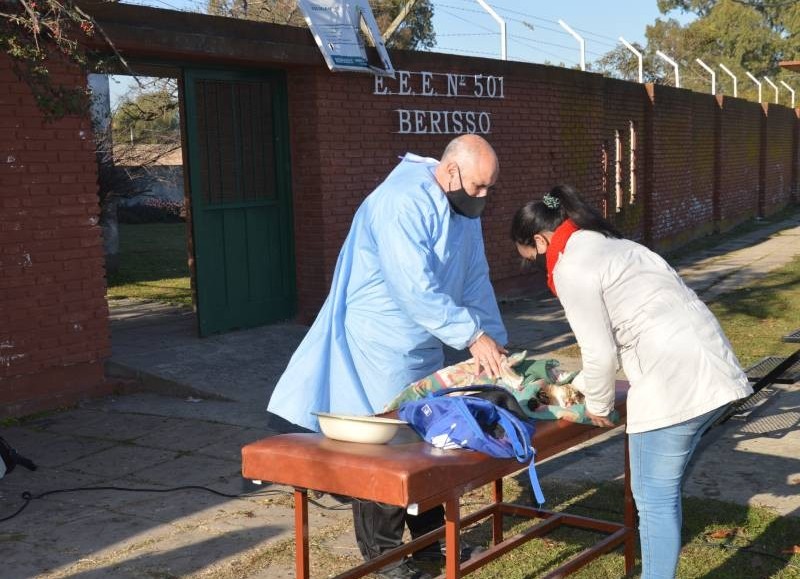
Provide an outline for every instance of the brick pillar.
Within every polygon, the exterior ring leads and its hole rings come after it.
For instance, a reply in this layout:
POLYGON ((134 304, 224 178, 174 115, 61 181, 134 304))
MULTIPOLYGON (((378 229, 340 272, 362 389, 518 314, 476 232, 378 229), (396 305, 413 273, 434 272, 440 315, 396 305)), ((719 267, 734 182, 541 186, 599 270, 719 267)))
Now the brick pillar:
MULTIPOLYGON (((0 53, 0 273, 0 417, 16 416, 70 404, 85 396, 107 391, 102 361, 110 355, 108 310, 105 298, 104 260, 99 217, 94 139, 88 116, 68 117, 49 123, 36 105, 28 85, 15 74, 9 56, 0 53)), ((51 56, 46 63, 53 83, 69 87, 86 87, 86 76, 78 69, 51 56)))
POLYGON ((643 240, 645 246, 653 247, 653 217, 652 213, 654 176, 654 142, 655 88, 653 84, 646 84, 646 98, 644 131, 641 161, 643 172, 641 198, 643 205, 643 240))
POLYGON ((713 165, 712 205, 713 233, 720 233, 721 212, 721 174, 723 161, 722 160, 722 122, 724 95, 716 95, 717 106, 714 111, 714 136, 713 165))
POLYGON ((792 156, 791 179, 791 198, 794 203, 800 202, 800 193, 798 190, 798 165, 800 161, 800 109, 794 109, 794 114, 795 116, 792 137, 792 156))
POLYGON ((767 118, 769 105, 763 102, 761 107, 762 113, 760 119, 760 135, 759 158, 759 172, 756 211, 757 218, 763 218, 765 215, 766 175, 767 167, 767 118))

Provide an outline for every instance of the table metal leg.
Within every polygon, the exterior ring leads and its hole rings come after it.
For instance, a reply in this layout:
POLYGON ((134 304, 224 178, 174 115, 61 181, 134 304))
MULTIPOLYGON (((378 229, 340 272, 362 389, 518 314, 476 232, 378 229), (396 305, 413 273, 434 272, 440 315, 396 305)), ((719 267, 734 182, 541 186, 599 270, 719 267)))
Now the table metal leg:
POLYGON ((635 562, 635 549, 637 533, 636 524, 636 510, 631 489, 630 472, 629 443, 629 438, 626 432, 624 442, 624 453, 625 457, 624 474, 624 523, 629 531, 624 544, 624 554, 626 575, 631 575, 635 562))
POLYGON ((294 488, 295 539, 295 551, 296 579, 309 579, 310 574, 309 563, 309 547, 308 508, 308 495, 307 490, 294 488))
MULTIPOLYGON (((500 509, 495 509, 492 519, 493 544, 496 545, 503 541, 503 516, 500 509)), ((496 506, 503 502, 503 479, 496 479, 493 484, 493 501, 495 506, 496 506)))
POLYGON ((449 499, 445 502, 445 534, 446 556, 445 566, 447 579, 460 579, 461 575, 460 566, 460 518, 459 499, 457 497, 449 499))

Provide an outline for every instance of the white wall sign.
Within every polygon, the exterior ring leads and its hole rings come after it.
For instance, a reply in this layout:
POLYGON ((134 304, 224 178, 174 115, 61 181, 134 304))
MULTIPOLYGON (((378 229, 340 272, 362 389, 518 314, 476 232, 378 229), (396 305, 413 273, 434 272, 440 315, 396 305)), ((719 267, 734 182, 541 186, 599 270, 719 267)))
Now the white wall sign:
MULTIPOLYGON (((489 99, 505 99, 504 86, 504 77, 495 75, 421 72, 398 70, 392 79, 375 75, 373 94, 377 96, 393 96, 489 99)), ((484 111, 401 109, 395 109, 398 116, 398 134, 457 134, 472 133, 487 134, 491 132, 491 113, 484 111)))
POLYGON ((318 46, 321 51, 330 70, 335 71, 345 71, 368 72, 378 75, 394 76, 394 70, 386 49, 379 29, 367 0, 298 0, 298 5, 301 9, 318 46), (359 34, 362 19, 368 30, 382 63, 382 68, 369 64, 366 52, 359 34))
POLYGON ((479 98, 500 99, 504 98, 504 77, 500 76, 477 74, 470 74, 417 72, 397 70, 394 79, 375 76, 374 95, 381 95, 422 96, 431 97, 462 98, 479 98))

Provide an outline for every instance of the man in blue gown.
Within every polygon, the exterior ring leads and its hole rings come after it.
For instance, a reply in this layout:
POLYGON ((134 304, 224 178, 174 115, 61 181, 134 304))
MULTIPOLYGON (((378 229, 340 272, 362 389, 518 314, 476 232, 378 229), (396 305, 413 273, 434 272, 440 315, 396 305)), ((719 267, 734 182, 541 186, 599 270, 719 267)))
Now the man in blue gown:
MULTIPOLYGON (((267 409, 302 428, 319 431, 315 411, 360 415, 376 414, 407 385, 434 372, 444 366, 443 343, 458 350, 467 349, 488 373, 498 376, 507 338, 489 276, 479 217, 500 170, 496 154, 487 141, 476 135, 463 135, 450 141, 439 161, 408 154, 359 207, 338 258, 329 294, 319 314, 277 384, 267 409)), ((401 543, 404 521, 415 538, 443 524, 443 508, 433 509, 416 517, 406 516, 402 508, 355 500, 353 507, 357 541, 363 556, 368 560, 401 543)), ((426 577, 408 561, 382 570, 379 576, 390 578, 415 578, 426 577)))

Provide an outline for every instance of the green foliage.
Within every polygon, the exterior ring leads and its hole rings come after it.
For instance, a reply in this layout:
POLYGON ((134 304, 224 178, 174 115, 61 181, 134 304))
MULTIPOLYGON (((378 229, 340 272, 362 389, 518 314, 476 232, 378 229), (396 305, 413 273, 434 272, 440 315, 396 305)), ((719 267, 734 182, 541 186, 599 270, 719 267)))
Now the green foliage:
POLYGON ((187 305, 192 305, 192 294, 190 284, 186 240, 186 225, 182 223, 153 223, 132 225, 120 224, 120 266, 117 272, 108 276, 108 299, 112 300, 116 299, 135 298, 187 305))
POLYGON ((180 130, 179 121, 179 108, 176 83, 171 79, 159 80, 157 84, 131 94, 119 104, 112 116, 112 129, 114 143, 133 141, 142 144, 154 144, 179 141, 180 130))
MULTIPOLYGON (((233 17, 301 27, 306 26, 305 19, 295 0, 208 0, 207 10, 209 14, 233 17)), ((435 32, 432 25, 433 7, 431 0, 417 0, 404 21, 386 43, 387 47, 404 49, 431 48, 435 43, 435 32)), ((385 31, 409 0, 371 0, 370 5, 380 30, 385 31)))
MULTIPOLYGON (((596 72, 609 76, 619 77, 625 80, 638 81, 638 60, 625 46, 621 45, 606 53, 602 57, 587 65, 587 69, 596 72)), ((632 45, 643 55, 643 82, 658 82, 664 73, 662 69, 662 64, 656 57, 654 52, 648 52, 639 42, 632 45)))
POLYGON ((711 305, 711 309, 718 318, 737 355, 744 366, 749 366, 765 356, 788 356, 797 349, 797 345, 780 341, 782 336, 798 329, 797 313, 800 309, 800 257, 796 257, 792 262, 760 279, 757 283, 723 296, 711 305))
POLYGON ((132 224, 157 223, 176 223, 185 221, 184 208, 183 203, 157 198, 147 198, 138 203, 130 204, 121 204, 118 208, 117 213, 119 223, 132 224))
MULTIPOLYGON (((800 36, 794 33, 800 26, 800 2, 727 0, 659 0, 658 7, 665 16, 674 10, 694 13, 698 18, 684 26, 673 19, 657 19, 646 31, 647 42, 645 68, 647 76, 645 81, 674 84, 672 67, 654 56, 656 50, 661 50, 680 64, 681 86, 701 92, 709 92, 709 74, 694 60, 699 58, 712 67, 724 63, 738 78, 738 96, 757 101, 757 87, 744 73, 749 72, 759 79, 767 75, 779 87, 779 80, 789 81, 791 74, 779 67, 779 61, 795 59, 800 52, 800 36)), ((595 69, 606 74, 635 79, 636 59, 623 46, 606 54, 595 63, 595 69)), ((732 80, 720 71, 717 75, 718 91, 732 96, 732 80)), ((774 89, 762 81, 763 100, 774 102, 774 89)), ((781 103, 788 104, 788 93, 783 89, 781 103)))
POLYGON ((58 56, 86 70, 87 63, 86 56, 76 40, 81 35, 91 36, 94 32, 94 25, 90 18, 69 0, 15 0, 2 3, 3 10, 0 14, 0 49, 10 56, 17 75, 28 83, 38 106, 48 120, 55 120, 67 115, 86 113, 89 103, 89 93, 86 89, 66 86, 52 82, 46 61, 58 56))

